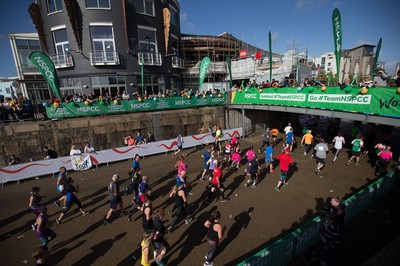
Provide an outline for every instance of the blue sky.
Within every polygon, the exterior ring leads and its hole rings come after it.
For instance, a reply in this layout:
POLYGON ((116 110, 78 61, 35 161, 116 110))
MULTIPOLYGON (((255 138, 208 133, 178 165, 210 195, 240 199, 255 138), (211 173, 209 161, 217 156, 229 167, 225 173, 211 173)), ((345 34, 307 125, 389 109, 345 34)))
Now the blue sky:
MULTIPOLYGON (((396 63, 400 62, 400 20, 398 14, 400 7, 400 0, 394 0, 282 0, 278 1, 256 0, 239 1, 225 0, 179 0, 181 16, 181 32, 191 34, 217 35, 226 32, 232 34, 236 37, 268 51, 268 32, 271 31, 273 40, 272 47, 273 52, 282 54, 296 42, 300 50, 308 50, 309 56, 317 56, 334 50, 331 17, 334 8, 338 8, 341 12, 343 31, 343 49, 350 49, 365 43, 376 45, 382 36, 382 47, 378 61, 385 61, 386 70, 389 74, 393 74, 396 63)), ((0 25, 0 77, 16 76, 16 71, 8 38, 9 33, 31 32, 35 31, 27 10, 32 0, 15 0, 13 1, 4 1, 1 6, 0 25)))

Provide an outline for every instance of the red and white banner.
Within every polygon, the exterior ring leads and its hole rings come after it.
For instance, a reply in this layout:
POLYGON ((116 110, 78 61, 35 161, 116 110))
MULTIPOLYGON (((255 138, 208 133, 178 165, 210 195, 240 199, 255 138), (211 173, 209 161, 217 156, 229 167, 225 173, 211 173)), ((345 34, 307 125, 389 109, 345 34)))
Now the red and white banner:
MULTIPOLYGON (((148 143, 135 146, 127 146, 99 151, 89 154, 92 164, 97 165, 104 163, 126 160, 132 158, 137 154, 141 156, 147 156, 177 150, 177 142, 175 138, 170 140, 166 140, 148 143)), ((66 156, 55 159, 32 162, 8 166, 0 169, 0 183, 5 183, 11 181, 15 181, 51 174, 57 173, 60 167, 64 166, 68 170, 74 169, 72 167, 71 156, 66 156)), ((214 137, 209 133, 184 137, 183 149, 214 142, 214 137)), ((234 136, 238 138, 242 136, 242 128, 237 128, 233 129, 227 129, 223 130, 223 136, 222 140, 228 140, 234 136)))
POLYGON ((241 59, 246 58, 247 58, 247 50, 243 49, 241 50, 240 51, 240 57, 241 59))

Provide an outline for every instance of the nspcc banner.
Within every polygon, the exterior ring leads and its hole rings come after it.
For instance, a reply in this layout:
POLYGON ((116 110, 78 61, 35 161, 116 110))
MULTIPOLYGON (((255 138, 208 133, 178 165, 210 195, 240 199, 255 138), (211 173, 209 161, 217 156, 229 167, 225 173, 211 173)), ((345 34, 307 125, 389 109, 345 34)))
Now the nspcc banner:
POLYGON ((369 114, 382 115, 400 118, 400 94, 395 93, 397 88, 381 87, 370 88, 367 94, 360 94, 360 88, 353 88, 351 90, 342 90, 338 87, 329 87, 324 91, 318 88, 311 90, 304 89, 299 92, 297 88, 291 88, 265 89, 260 92, 258 90, 240 91, 233 92, 232 97, 232 104, 255 104, 272 105, 315 108, 354 112, 369 114))
POLYGON ((189 98, 185 97, 156 98, 152 98, 140 101, 136 100, 121 100, 116 105, 113 101, 107 102, 95 102, 87 105, 84 103, 61 103, 57 108, 52 105, 46 105, 46 111, 48 118, 61 118, 74 117, 93 116, 107 114, 127 113, 153 111, 173 109, 190 108, 205 106, 226 105, 226 95, 211 95, 213 96, 201 97, 193 97, 189 98))

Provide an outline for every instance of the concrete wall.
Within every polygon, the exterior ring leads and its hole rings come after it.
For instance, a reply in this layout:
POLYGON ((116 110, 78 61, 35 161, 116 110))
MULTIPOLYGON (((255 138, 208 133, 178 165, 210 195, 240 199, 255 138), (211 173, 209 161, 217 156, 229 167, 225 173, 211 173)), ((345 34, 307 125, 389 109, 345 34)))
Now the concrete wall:
POLYGON ((83 150, 85 143, 89 142, 98 150, 106 149, 123 146, 123 137, 127 135, 134 135, 138 129, 146 136, 148 132, 152 132, 157 140, 168 139, 175 138, 179 132, 184 135, 191 135, 198 134, 201 128, 207 129, 216 124, 220 125, 225 129, 225 107, 205 107, 203 108, 129 114, 70 119, 55 121, 48 120, 42 121, 6 124, 0 127, 0 165, 5 166, 6 158, 13 154, 25 161, 43 159, 42 147, 46 145, 56 150, 60 156, 68 155, 72 144, 76 145, 79 149, 83 150))

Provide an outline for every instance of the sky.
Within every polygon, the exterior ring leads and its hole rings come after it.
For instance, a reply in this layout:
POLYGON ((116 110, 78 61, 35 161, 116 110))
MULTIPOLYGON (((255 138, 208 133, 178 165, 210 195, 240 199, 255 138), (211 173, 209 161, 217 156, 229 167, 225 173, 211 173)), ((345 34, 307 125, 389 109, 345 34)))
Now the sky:
MULTIPOLYGON (((218 35, 226 32, 244 41, 268 51, 268 32, 271 31, 272 39, 272 52, 282 54, 295 45, 302 51, 308 51, 309 58, 316 57, 334 50, 331 16, 334 8, 338 8, 341 14, 343 33, 342 45, 344 49, 351 49, 363 44, 377 45, 380 38, 382 38, 382 45, 379 57, 379 62, 384 61, 387 74, 394 74, 396 63, 400 63, 400 20, 398 14, 400 7, 400 0, 302 0, 248 0, 244 1, 234 0, 179 0, 180 7, 181 33, 205 35, 218 35)), ((0 77, 15 77, 17 74, 8 37, 9 33, 36 32, 28 12, 28 7, 34 0, 14 0, 1 3, 0 20, 0 77)))

